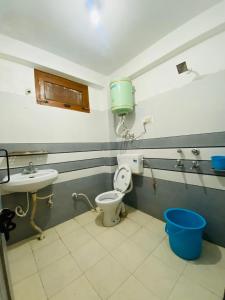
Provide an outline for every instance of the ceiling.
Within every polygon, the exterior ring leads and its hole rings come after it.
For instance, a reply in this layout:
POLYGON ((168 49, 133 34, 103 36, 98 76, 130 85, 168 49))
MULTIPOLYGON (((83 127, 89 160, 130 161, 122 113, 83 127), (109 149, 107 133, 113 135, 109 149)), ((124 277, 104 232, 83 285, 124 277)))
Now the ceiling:
POLYGON ((169 33, 203 11, 220 2, 220 0, 101 0, 0 0, 0 33, 4 34, 59 55, 79 64, 83 65, 103 74, 109 74, 119 67, 169 33))

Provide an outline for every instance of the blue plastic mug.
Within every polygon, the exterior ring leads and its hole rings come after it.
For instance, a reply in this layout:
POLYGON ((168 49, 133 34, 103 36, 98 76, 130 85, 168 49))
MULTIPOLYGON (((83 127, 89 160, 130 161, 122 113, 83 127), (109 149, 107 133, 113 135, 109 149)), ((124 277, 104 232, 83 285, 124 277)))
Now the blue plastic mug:
POLYGON ((216 170, 224 170, 225 172, 225 156, 212 156, 211 158, 212 168, 216 170))

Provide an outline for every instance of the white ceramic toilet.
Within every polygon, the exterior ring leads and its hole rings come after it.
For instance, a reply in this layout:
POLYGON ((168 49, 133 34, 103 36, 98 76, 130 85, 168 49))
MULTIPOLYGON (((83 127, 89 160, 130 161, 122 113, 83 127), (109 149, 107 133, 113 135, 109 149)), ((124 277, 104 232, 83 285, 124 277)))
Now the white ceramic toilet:
POLYGON ((125 213, 125 207, 122 201, 125 194, 131 191, 133 187, 132 178, 132 174, 131 169, 129 165, 124 164, 119 166, 116 171, 114 177, 113 185, 115 190, 103 193, 98 195, 95 199, 97 205, 103 212, 103 225, 108 227, 109 226, 114 226, 120 222, 120 212, 125 213))

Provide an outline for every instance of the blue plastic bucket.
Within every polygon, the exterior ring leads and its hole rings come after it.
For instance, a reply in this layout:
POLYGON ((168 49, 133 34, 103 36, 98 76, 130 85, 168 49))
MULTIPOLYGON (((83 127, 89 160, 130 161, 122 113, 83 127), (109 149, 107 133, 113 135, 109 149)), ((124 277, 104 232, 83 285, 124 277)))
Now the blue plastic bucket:
POLYGON ((212 156, 211 159, 212 168, 216 170, 225 170, 225 156, 212 156))
POLYGON ((165 230, 169 237, 169 243, 172 250, 175 254, 182 258, 189 260, 197 259, 200 256, 202 247, 202 234, 205 227, 207 223, 205 219, 200 215, 193 211, 185 209, 177 208, 169 208, 164 213, 164 217, 166 221, 166 225, 165 230))

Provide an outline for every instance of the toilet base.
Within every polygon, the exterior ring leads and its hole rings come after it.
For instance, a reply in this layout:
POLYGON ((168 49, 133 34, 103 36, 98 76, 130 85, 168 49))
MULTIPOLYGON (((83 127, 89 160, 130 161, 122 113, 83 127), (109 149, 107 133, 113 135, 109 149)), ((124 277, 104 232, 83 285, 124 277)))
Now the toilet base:
POLYGON ((102 219, 103 226, 107 227, 111 227, 117 225, 120 221, 120 217, 114 218, 113 219, 111 214, 106 214, 108 213, 103 212, 103 221, 102 219))
POLYGON ((103 211, 103 226, 110 227, 117 225, 120 221, 121 217, 120 219, 121 212, 123 214, 125 214, 125 207, 123 202, 121 202, 114 211, 110 210, 107 210, 103 211))

